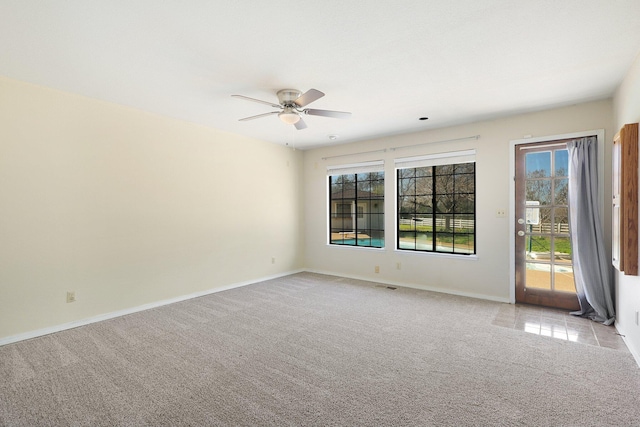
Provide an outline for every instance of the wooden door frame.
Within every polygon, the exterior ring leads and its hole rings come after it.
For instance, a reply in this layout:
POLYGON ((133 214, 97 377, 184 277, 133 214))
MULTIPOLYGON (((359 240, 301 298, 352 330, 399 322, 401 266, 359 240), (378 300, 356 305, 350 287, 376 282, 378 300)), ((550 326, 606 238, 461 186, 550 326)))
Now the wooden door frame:
MULTIPOLYGON (((515 248, 515 235, 516 224, 514 212, 516 208, 515 187, 515 155, 517 146, 523 144, 549 142, 566 139, 572 139, 596 135, 598 142, 598 185, 601 219, 603 227, 605 226, 605 217, 607 213, 604 209, 604 183, 605 161, 605 145, 609 146, 605 138, 605 133, 604 129, 592 130, 572 133, 539 137, 531 137, 510 141, 509 150, 509 204, 510 208, 507 216, 509 220, 510 269, 510 293, 509 300, 511 304, 515 304, 516 298, 516 284, 515 277, 516 273, 515 264, 516 253, 515 248)), ((605 242, 607 253, 611 253, 610 241, 605 242)))

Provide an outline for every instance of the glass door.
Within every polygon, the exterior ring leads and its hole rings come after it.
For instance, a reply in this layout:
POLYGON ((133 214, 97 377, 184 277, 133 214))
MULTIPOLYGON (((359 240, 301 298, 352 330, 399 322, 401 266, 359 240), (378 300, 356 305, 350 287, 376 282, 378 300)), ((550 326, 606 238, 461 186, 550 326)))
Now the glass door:
POLYGON ((560 141, 516 145, 516 207, 515 211, 516 229, 515 237, 516 259, 516 301, 520 302, 574 310, 579 308, 573 277, 572 252, 568 219, 568 153, 565 142, 560 141))

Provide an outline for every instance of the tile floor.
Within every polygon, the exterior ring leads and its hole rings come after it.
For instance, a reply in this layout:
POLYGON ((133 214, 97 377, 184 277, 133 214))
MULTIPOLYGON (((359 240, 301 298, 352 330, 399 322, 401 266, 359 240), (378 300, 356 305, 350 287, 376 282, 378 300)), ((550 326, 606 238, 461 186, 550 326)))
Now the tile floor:
POLYGON ((529 333, 590 345, 610 348, 618 350, 623 350, 627 348, 622 338, 617 332, 614 326, 605 326, 590 320, 573 316, 567 311, 558 310, 549 308, 518 304, 503 304, 491 323, 494 325, 523 331, 529 333))

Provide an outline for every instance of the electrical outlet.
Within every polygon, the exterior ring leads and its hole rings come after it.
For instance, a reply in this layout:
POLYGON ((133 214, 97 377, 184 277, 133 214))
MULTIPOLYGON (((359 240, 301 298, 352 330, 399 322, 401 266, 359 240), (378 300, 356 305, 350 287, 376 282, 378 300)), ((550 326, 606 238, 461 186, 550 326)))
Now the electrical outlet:
POLYGON ((67 291, 66 297, 66 301, 67 303, 71 303, 76 301, 75 291, 67 291))
POLYGON ((496 217, 501 218, 505 218, 506 216, 506 209, 500 208, 496 210, 496 217))
POLYGON ((375 273, 379 273, 380 271, 380 270, 379 266, 375 266, 374 271, 375 273))
POLYGON ((401 270, 401 263, 399 262, 396 263, 396 268, 397 270, 401 270))
POLYGON ((636 311, 635 314, 635 322, 637 326, 640 326, 640 311, 636 311))
POLYGON ((274 264, 276 263, 276 261, 275 257, 272 257, 271 259, 271 263, 274 264))

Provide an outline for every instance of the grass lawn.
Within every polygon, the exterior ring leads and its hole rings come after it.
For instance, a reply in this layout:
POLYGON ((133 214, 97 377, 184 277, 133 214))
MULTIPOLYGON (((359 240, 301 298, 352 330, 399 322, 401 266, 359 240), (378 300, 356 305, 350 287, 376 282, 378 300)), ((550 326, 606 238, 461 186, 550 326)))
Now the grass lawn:
MULTIPOLYGON (((551 248, 550 237, 546 236, 528 236, 527 245, 529 244, 529 238, 531 243, 531 252, 550 252, 551 248)), ((559 253, 571 254, 572 253, 570 241, 568 238, 556 238, 555 243, 554 252, 559 253)), ((529 247, 526 248, 529 250, 529 247)))

